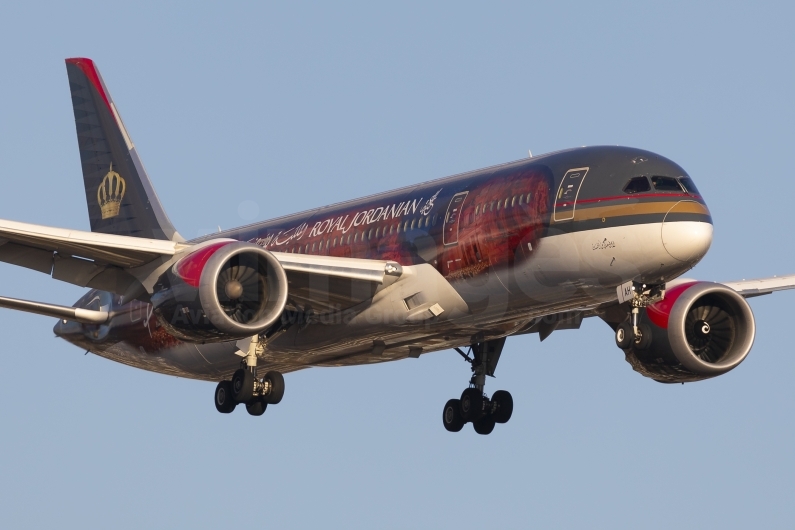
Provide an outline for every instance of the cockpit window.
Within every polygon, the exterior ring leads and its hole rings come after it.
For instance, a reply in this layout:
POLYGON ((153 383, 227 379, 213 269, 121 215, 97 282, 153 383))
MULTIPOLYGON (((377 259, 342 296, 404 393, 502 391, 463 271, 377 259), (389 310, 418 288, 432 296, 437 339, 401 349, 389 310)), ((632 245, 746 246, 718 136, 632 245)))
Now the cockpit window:
POLYGON ((679 180, 682 185, 689 194, 694 195, 700 195, 700 194, 694 183, 690 177, 683 177, 679 179, 679 180))
POLYGON ((630 194, 645 192, 649 192, 651 188, 647 178, 643 176, 631 178, 623 190, 624 192, 630 194))
POLYGON ((652 176, 651 179, 654 186, 655 190, 659 191, 670 192, 682 192, 683 190, 676 179, 671 177, 659 176, 652 176))

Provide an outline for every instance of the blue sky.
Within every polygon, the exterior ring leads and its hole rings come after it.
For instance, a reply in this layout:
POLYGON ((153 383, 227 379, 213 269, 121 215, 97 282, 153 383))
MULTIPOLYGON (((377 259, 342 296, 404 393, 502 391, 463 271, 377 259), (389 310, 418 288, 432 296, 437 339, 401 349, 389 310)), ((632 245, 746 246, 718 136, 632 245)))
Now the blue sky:
MULTIPOLYGON (((691 174, 708 202, 716 225, 712 250, 688 276, 723 281, 795 273, 791 215, 794 90, 792 6, 784 2, 598 2, 500 3, 313 3, 20 2, 4 6, 0 26, 5 71, 0 88, 0 218, 83 229, 88 227, 64 58, 84 55, 96 61, 174 224, 188 237, 506 161, 578 145, 617 144, 646 148, 677 161, 691 174)), ((259 418, 217 414, 212 404, 213 384, 142 372, 87 354, 53 337, 51 319, 1 310, 0 523, 3 527, 124 528, 263 524, 277 527, 430 528, 475 525, 509 528, 671 528, 792 528, 795 490, 795 388, 790 316, 795 293, 782 293, 752 300, 759 330, 753 352, 737 370, 714 380, 686 385, 663 386, 632 372, 602 321, 586 321, 581 330, 556 332, 542 344, 535 335, 509 339, 490 390, 509 389, 516 400, 514 418, 485 438, 468 428, 454 436, 441 427, 441 406, 465 387, 469 367, 453 352, 439 352, 395 363, 343 369, 312 369, 288 375, 285 400, 259 418)), ((1 264, 0 295, 71 304, 83 291, 37 273, 1 264)))

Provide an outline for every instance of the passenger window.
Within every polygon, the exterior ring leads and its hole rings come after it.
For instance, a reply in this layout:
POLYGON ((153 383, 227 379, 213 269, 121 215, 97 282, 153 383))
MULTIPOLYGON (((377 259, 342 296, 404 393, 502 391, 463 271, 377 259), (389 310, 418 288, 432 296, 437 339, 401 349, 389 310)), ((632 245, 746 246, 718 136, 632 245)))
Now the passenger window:
POLYGON ((316 248, 316 243, 313 242, 312 245, 312 252, 314 252, 316 248))
POLYGON ((511 201, 511 207, 514 207, 516 205, 516 201, 517 197, 515 196, 514 195, 511 201))
POLYGON ((478 215, 479 211, 479 205, 477 205, 475 209, 475 215, 478 215))
POLYGON ((333 239, 332 248, 335 247, 336 247, 337 242, 337 238, 336 237, 333 239))
POLYGON ((648 180, 645 176, 641 176, 632 178, 625 186, 623 190, 626 193, 631 194, 638 193, 647 192, 651 190, 648 180))
POLYGON ((682 185, 689 194, 694 195, 700 195, 700 194, 694 183, 690 177, 683 177, 679 179, 679 180, 682 185))
POLYGON ((682 192, 683 190, 679 184, 677 180, 671 177, 659 176, 652 176, 651 179, 653 185, 656 191, 677 192, 682 192))
POLYGON ((531 199, 531 193, 528 193, 525 200, 526 204, 530 205, 529 204, 531 199))
POLYGON ((411 229, 413 230, 415 227, 416 219, 412 219, 411 224, 411 229))
POLYGON ((519 196, 519 200, 518 202, 520 206, 523 204, 523 195, 521 195, 519 196))
POLYGON ((503 208, 506 208, 507 209, 509 201, 510 198, 506 198, 504 203, 503 208))

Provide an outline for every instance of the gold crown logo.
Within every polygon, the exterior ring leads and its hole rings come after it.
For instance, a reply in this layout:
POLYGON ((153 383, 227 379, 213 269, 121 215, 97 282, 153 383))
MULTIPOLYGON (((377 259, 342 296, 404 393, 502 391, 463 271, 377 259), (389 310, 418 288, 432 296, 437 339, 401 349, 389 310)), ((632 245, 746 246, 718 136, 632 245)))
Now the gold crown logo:
POLYGON ((118 215, 120 211, 121 202, 124 196, 126 189, 126 185, 125 181, 118 173, 113 171, 111 162, 109 171, 104 177, 97 191, 97 198, 101 211, 102 219, 106 219, 114 217, 118 215))

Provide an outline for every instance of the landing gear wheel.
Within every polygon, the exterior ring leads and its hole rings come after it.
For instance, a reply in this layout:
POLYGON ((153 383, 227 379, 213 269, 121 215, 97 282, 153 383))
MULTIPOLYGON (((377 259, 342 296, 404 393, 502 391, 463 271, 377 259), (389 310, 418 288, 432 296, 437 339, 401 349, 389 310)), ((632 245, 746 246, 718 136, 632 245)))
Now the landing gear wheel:
POLYGON ((459 432, 463 427, 466 422, 461 415, 460 406, 460 401, 456 399, 451 399, 446 404, 443 411, 443 422, 445 429, 451 432, 459 432))
POLYGON ((644 350, 648 349, 651 345, 652 341, 652 331, 649 325, 641 322, 638 326, 638 330, 639 336, 635 337, 634 344, 635 348, 640 350, 644 350))
POLYGON ((491 433, 495 426, 495 420, 493 416, 487 415, 473 422, 473 426, 475 431, 479 434, 483 435, 487 435, 491 433))
POLYGON ((511 417, 513 409, 513 402, 511 394, 508 391, 500 390, 493 393, 492 400, 496 405, 496 409, 491 415, 496 423, 507 423, 511 417))
POLYGON ((484 399, 481 391, 476 388, 466 388, 462 394, 460 400, 460 409, 461 415, 465 422, 477 420, 482 415, 484 399))
POLYGON ((632 325, 629 321, 623 321, 616 329, 615 337, 616 345, 623 350, 629 349, 633 345, 634 331, 632 325))
POLYGON ((285 384, 283 376, 280 372, 270 371, 265 374, 264 381, 270 382, 270 389, 265 398, 268 404, 277 404, 282 400, 285 389, 285 384))
POLYGON ((268 403, 261 397, 256 397, 246 403, 246 409, 249 414, 253 416, 261 416, 265 411, 267 407, 268 403))
POLYGON ((215 392, 215 405, 218 412, 227 414, 233 412, 237 404, 232 395, 232 387, 230 381, 221 381, 217 386, 215 392))
POLYGON ((246 403, 253 397, 255 378, 253 373, 246 368, 239 368, 234 374, 231 382, 234 399, 239 403, 246 403))

